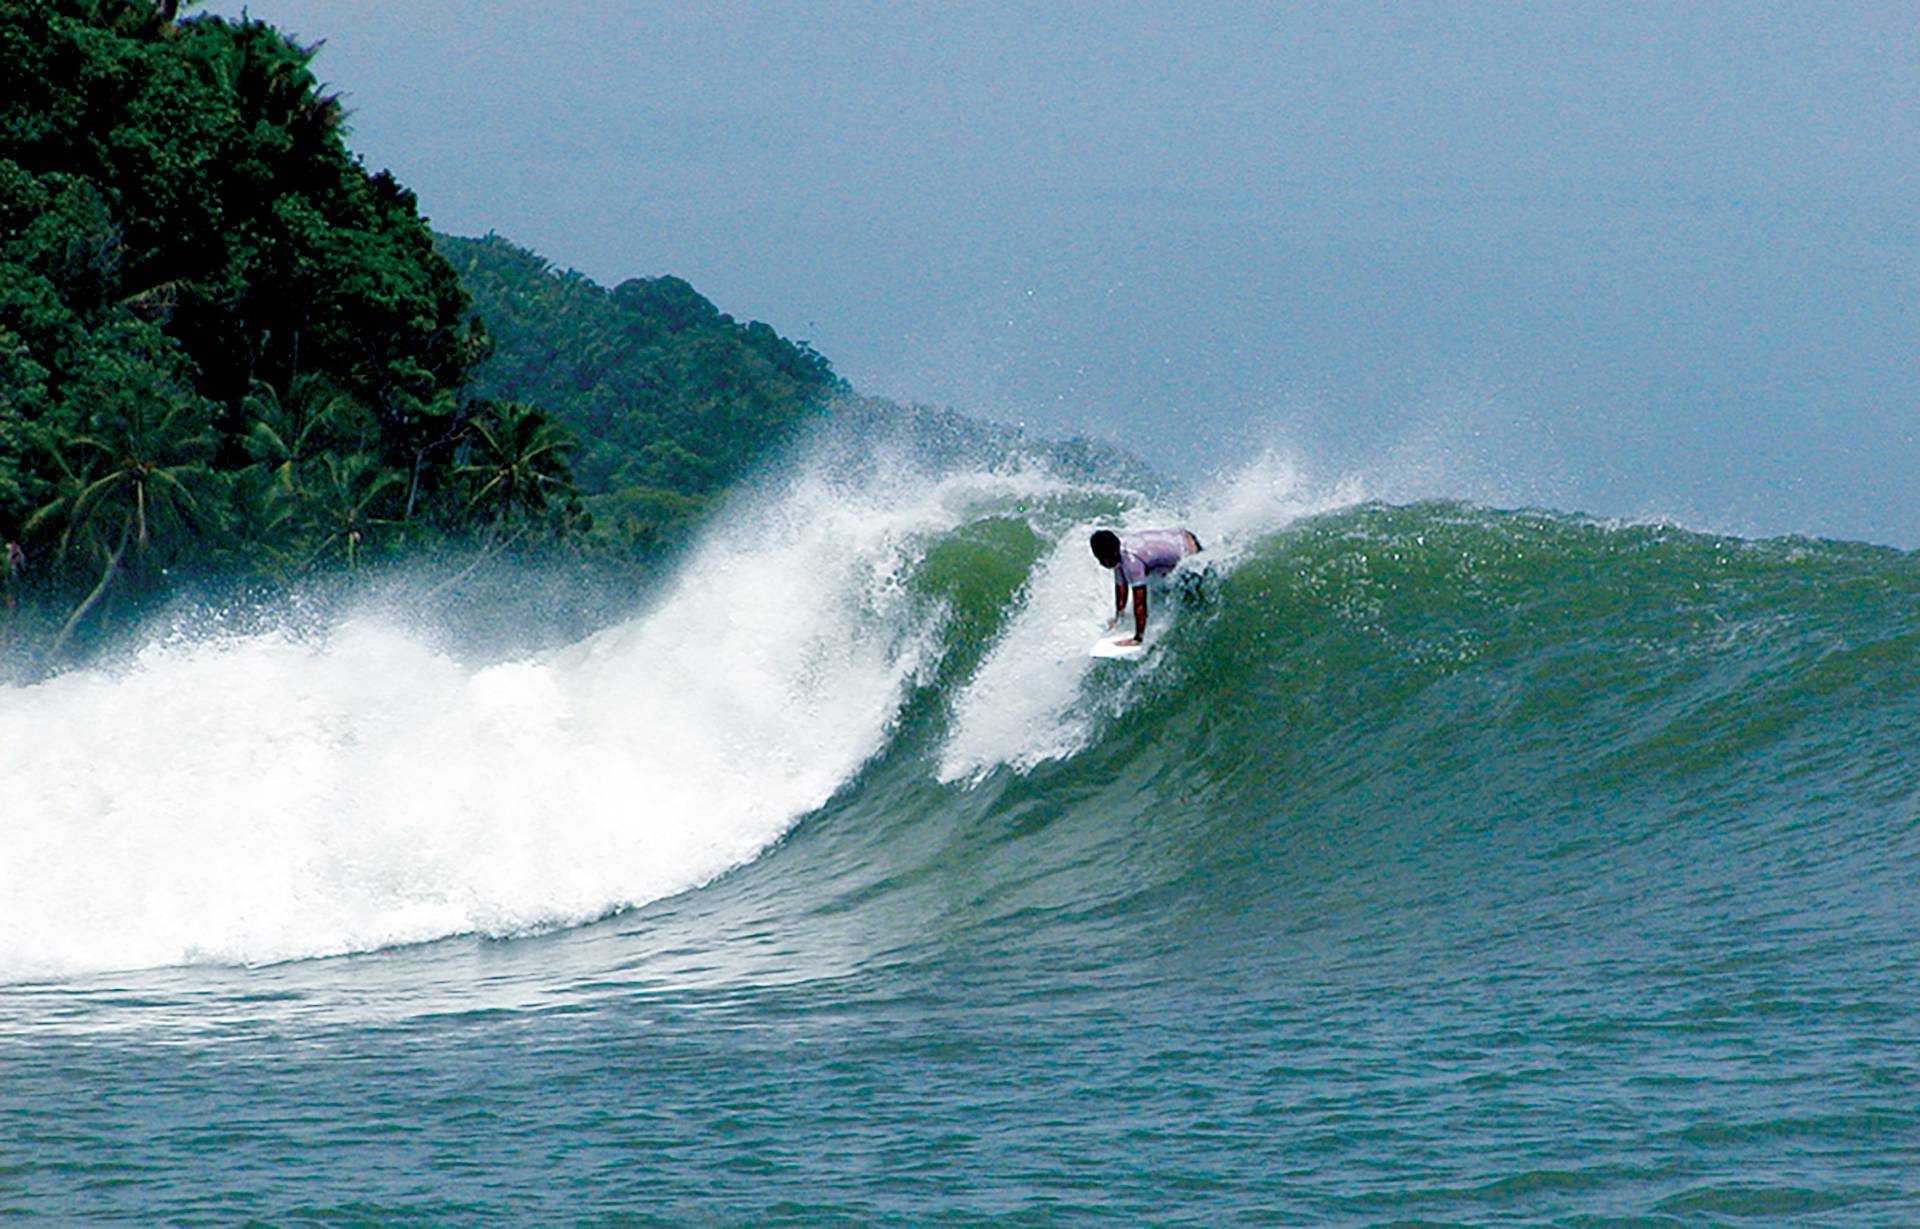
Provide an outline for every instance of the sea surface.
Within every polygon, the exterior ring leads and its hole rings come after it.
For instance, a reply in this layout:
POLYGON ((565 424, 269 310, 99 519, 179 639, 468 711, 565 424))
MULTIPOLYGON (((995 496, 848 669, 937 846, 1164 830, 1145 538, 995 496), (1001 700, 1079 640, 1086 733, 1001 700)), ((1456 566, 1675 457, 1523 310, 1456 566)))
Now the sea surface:
POLYGON ((49 1225, 1920 1225, 1920 558, 1889 549, 1802 539, 1754 541, 1550 512, 1306 490, 1271 463, 1175 498, 1021 462, 930 464, 882 458, 789 467, 729 508, 699 545, 593 633, 556 643, 470 634, 493 614, 369 597, 305 619, 178 611, 120 653, 0 692, 0 1220, 49 1225), (1084 542, 1090 528, 1189 524, 1210 547, 1197 576, 1154 598, 1151 650, 1141 662, 1089 660, 1113 595, 1084 542))

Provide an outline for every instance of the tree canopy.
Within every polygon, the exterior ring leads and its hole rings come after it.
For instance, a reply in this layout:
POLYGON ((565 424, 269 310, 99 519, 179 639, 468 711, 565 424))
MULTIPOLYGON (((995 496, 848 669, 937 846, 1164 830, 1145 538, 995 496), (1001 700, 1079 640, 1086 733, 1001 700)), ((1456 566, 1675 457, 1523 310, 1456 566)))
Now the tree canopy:
POLYGON ((44 592, 153 583, 161 567, 192 564, 273 572, 307 564, 324 552, 285 510, 319 491, 322 450, 392 474, 405 495, 388 537, 399 541, 408 522, 440 533, 459 525, 462 448, 476 407, 463 389, 485 342, 454 272, 437 254, 413 196, 384 172, 369 172, 343 145, 341 108, 309 71, 313 53, 259 22, 202 18, 181 22, 146 0, 19 0, 0 9, 0 234, 0 536, 26 548, 13 570, 44 592))
POLYGON ((409 190, 349 152, 342 108, 311 71, 314 52, 259 21, 176 17, 173 5, 143 0, 5 0, 0 3, 0 374, 0 631, 22 605, 46 611, 61 640, 94 611, 161 592, 182 574, 282 578, 450 545, 471 549, 559 542, 624 558, 656 548, 840 387, 825 359, 762 324, 737 324, 677 277, 635 279, 607 291, 497 237, 436 240, 409 190))

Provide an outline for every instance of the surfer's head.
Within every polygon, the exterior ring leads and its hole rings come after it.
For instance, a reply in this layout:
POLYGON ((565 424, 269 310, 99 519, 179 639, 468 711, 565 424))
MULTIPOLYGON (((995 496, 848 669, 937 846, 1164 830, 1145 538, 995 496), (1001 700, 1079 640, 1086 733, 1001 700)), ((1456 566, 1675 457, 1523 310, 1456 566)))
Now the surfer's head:
POLYGON ((1120 542, 1118 536, 1112 531, 1103 529, 1093 533, 1090 538, 1090 547, 1095 558, 1104 566, 1110 568, 1118 566, 1120 561, 1120 542))

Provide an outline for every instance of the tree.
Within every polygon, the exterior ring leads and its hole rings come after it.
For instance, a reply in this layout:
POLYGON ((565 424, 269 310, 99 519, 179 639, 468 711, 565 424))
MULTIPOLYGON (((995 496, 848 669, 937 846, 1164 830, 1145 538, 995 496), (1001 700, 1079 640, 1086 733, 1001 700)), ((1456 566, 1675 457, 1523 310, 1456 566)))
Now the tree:
POLYGON ((57 555, 70 562, 91 561, 101 568, 92 588, 73 610, 54 643, 56 650, 122 576, 138 587, 151 580, 153 569, 176 557, 205 521, 206 506, 196 491, 213 485, 207 403, 181 384, 182 364, 170 343, 149 326, 123 322, 83 357, 65 394, 63 410, 36 424, 56 472, 53 496, 23 526, 26 535, 58 528, 57 555), (79 424, 78 434, 59 428, 79 424))
POLYGON ((285 397, 270 383, 255 380, 254 390, 241 405, 250 422, 244 441, 256 464, 270 470, 275 481, 291 487, 295 471, 301 463, 325 451, 363 451, 372 444, 378 429, 370 414, 355 398, 339 389, 325 374, 314 372, 292 377, 285 397))
POLYGON ((340 457, 324 453, 313 463, 309 481, 292 491, 288 516, 301 536, 304 567, 335 558, 352 571, 376 542, 370 540, 379 529, 397 524, 396 518, 377 515, 378 510, 392 502, 403 478, 369 454, 358 453, 340 457))
POLYGON ((568 458, 575 445, 572 436, 536 408, 519 402, 487 402, 470 422, 470 462, 457 471, 473 485, 468 507, 486 517, 494 541, 500 541, 509 525, 517 520, 529 524, 544 520, 550 512, 575 501, 568 458))
POLYGON ((103 600, 186 571, 284 571, 316 552, 354 565, 385 521, 403 517, 422 543, 462 530, 467 373, 487 344, 451 266, 438 255, 413 195, 386 173, 369 173, 343 145, 341 104, 312 75, 314 52, 259 22, 208 17, 176 22, 172 5, 141 0, 0 2, 0 536, 33 533, 31 587, 83 616, 103 600))
POLYGON ((13 332, 0 325, 0 547, 18 536, 21 522, 32 507, 38 483, 32 469, 30 425, 44 415, 47 400, 46 369, 33 360, 24 342, 13 332))

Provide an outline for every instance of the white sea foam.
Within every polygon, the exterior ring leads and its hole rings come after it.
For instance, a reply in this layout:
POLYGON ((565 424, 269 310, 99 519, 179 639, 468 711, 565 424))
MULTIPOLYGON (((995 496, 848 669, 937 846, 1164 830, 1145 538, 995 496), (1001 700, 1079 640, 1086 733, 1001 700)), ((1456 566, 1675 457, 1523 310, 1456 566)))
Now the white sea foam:
POLYGON ((883 743, 910 681, 935 652, 932 621, 902 583, 926 536, 959 524, 982 504, 1034 485, 1033 477, 975 475, 935 482, 866 478, 856 490, 817 472, 725 519, 646 613, 571 647, 526 660, 476 668, 387 617, 354 617, 315 637, 276 633, 152 645, 120 669, 77 671, 31 686, 0 689, 0 975, 14 978, 197 961, 258 962, 361 950, 465 932, 512 933, 580 920, 689 888, 753 857, 844 783, 883 743))

